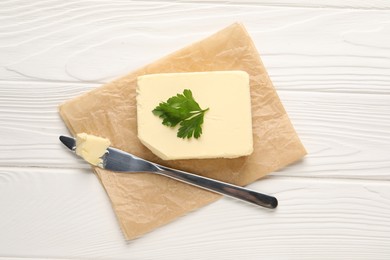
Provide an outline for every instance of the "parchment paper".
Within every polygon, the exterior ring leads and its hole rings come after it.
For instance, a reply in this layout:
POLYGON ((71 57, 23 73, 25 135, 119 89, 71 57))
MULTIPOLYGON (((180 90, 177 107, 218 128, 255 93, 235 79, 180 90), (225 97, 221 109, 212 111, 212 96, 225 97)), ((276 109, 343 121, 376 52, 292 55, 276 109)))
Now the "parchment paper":
MULTIPOLYGON (((199 42, 193 44, 121 78, 62 104, 59 109, 60 114, 72 134, 83 132, 109 138, 113 146, 129 152, 141 157, 164 165, 240 185, 246 185, 303 157, 306 152, 297 135, 260 59, 258 52, 243 26, 236 23, 199 42), (136 101, 136 79, 139 75, 155 73, 170 72, 212 71, 214 70, 243 70, 248 72, 250 76, 254 147, 254 151, 252 155, 235 159, 217 159, 162 161, 141 144, 137 136, 136 101)), ((184 214, 217 200, 221 196, 163 177, 147 173, 116 173, 94 168, 110 199, 126 239, 133 239, 171 221, 184 214)))

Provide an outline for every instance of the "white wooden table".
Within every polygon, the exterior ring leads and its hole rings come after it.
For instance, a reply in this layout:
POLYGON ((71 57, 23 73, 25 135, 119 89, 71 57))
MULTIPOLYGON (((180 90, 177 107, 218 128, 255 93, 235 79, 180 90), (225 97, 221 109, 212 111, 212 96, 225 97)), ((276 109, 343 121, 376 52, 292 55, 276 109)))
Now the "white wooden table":
POLYGON ((218 1, 185 1, 69 0, 2 0, 0 6, 0 259, 324 259, 390 259, 390 1, 312 1, 306 0, 218 1), (68 133, 57 112, 57 105, 65 101, 217 31, 237 21, 242 22, 252 36, 290 118, 309 153, 305 159, 253 184, 248 187, 279 197, 279 207, 275 212, 263 210, 225 198, 133 241, 125 241, 104 190, 87 165, 64 149, 57 139, 59 135, 68 133))

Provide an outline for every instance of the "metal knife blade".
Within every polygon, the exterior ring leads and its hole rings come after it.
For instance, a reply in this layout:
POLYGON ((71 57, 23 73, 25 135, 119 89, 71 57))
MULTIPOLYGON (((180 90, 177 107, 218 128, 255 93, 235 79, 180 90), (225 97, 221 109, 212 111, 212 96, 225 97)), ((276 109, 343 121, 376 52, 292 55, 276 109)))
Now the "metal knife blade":
MULTIPOLYGON (((252 204, 269 208, 276 208, 278 204, 277 198, 241 187, 213 179, 175 169, 169 168, 143 159, 126 152, 120 150, 109 146, 105 155, 102 156, 103 164, 97 166, 99 167, 108 170, 119 172, 148 172, 157 174, 172 178, 204 189, 234 198, 248 202, 252 204)), ((61 142, 70 150, 75 151, 76 143, 75 138, 64 136, 60 136, 61 142)))

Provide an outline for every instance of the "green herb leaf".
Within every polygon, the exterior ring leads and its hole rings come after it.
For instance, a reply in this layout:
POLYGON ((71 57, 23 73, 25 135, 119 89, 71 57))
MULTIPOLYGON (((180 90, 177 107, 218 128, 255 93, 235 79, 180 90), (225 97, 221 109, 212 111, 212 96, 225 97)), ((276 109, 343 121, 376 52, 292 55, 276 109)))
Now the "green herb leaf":
POLYGON ((201 109, 199 105, 193 97, 191 90, 185 89, 182 94, 178 94, 170 98, 166 102, 162 102, 151 112, 155 115, 162 119, 162 124, 170 127, 174 127, 180 123, 180 127, 178 131, 177 136, 184 139, 194 136, 196 139, 200 137, 202 133, 202 126, 204 119, 204 114, 209 109, 201 109))

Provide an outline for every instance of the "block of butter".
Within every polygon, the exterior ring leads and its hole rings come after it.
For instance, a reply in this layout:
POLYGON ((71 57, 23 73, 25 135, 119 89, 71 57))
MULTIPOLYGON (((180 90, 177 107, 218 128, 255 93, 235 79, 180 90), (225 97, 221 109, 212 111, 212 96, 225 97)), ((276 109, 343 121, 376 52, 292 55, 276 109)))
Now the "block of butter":
POLYGON ((234 158, 251 154, 253 150, 251 104, 249 81, 249 75, 244 71, 211 71, 207 72, 167 73, 138 76, 137 81, 137 114, 138 136, 142 143, 160 158, 165 160, 188 159, 219 158, 234 158), (179 126, 174 127, 168 127, 162 124, 162 120, 151 112, 159 103, 167 101, 171 97, 182 93, 186 89, 191 90, 193 97, 203 110, 209 108, 205 114, 202 129, 202 135, 197 139, 193 138, 185 139, 177 137, 177 130, 179 126))
POLYGON ((91 164, 96 166, 102 163, 101 157, 105 154, 107 149, 110 145, 110 141, 104 138, 92 135, 89 135, 85 133, 80 133, 76 135, 76 151, 75 149, 76 154, 80 156, 84 159, 91 164))

